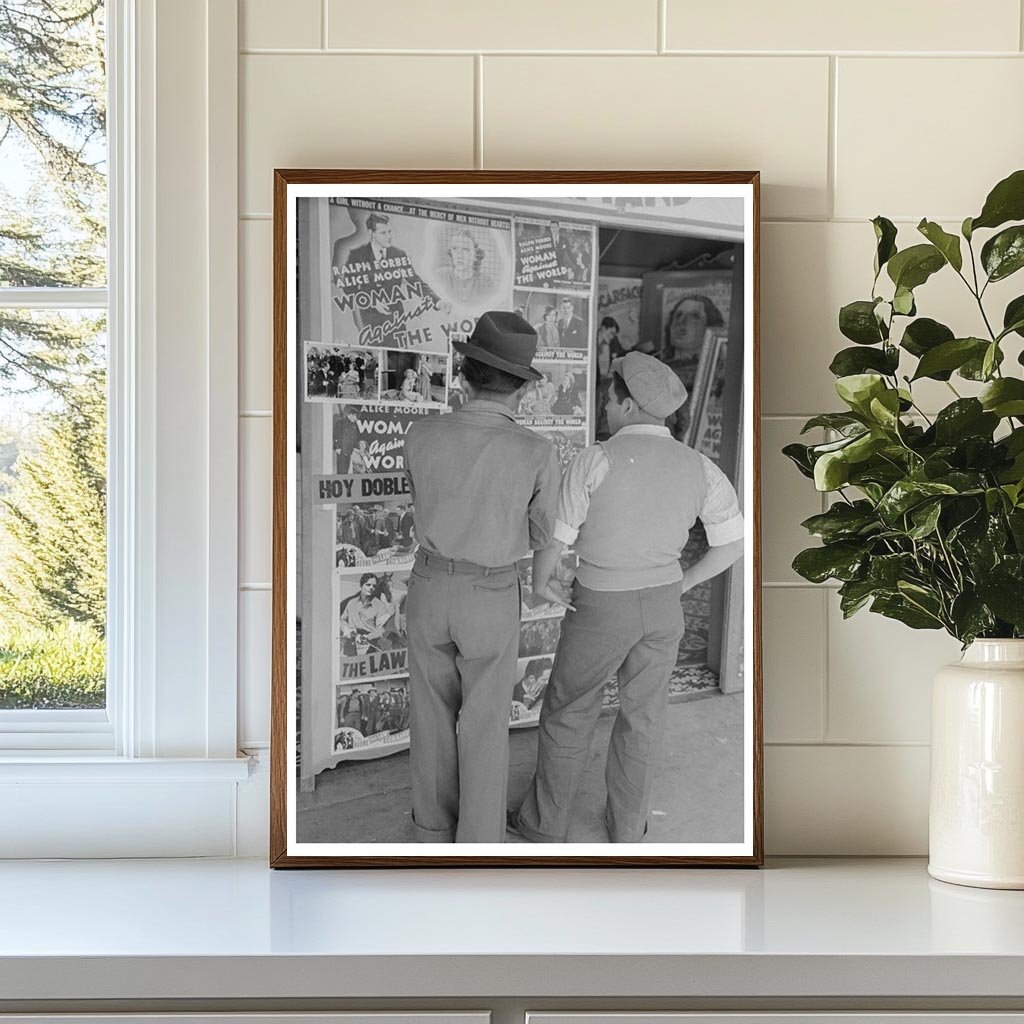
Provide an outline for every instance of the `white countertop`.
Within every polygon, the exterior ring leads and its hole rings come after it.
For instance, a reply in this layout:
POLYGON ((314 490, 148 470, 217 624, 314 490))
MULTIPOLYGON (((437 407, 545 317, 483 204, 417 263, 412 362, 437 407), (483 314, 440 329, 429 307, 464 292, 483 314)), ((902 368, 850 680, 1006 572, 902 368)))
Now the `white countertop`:
POLYGON ((640 995, 692 997, 800 995, 830 997, 851 995, 1024 997, 1024 893, 967 889, 930 880, 920 859, 795 859, 770 861, 767 869, 628 869, 271 871, 261 861, 227 860, 64 862, 7 862, 0 865, 0 1000, 172 998, 186 990, 193 998, 459 997, 640 995))

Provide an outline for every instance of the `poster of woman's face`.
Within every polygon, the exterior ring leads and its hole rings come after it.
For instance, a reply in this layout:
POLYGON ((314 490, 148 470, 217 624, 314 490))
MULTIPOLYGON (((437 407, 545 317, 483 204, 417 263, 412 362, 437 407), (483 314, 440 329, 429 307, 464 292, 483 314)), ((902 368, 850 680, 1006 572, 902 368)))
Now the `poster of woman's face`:
POLYGON ((691 413, 703 400, 704 396, 696 394, 702 359, 707 363, 715 359, 714 342, 728 338, 732 295, 733 270, 696 269, 645 274, 640 339, 654 339, 656 346, 653 354, 673 368, 690 395, 687 403, 672 416, 669 426, 677 440, 687 440, 691 413))

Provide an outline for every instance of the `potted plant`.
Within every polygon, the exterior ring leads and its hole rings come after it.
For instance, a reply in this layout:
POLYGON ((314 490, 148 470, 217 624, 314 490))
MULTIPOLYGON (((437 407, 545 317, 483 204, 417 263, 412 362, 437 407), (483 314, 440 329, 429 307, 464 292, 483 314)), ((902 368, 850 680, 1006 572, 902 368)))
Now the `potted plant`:
POLYGON ((818 490, 833 497, 827 511, 801 524, 823 543, 799 552, 792 565, 803 578, 818 583, 835 578, 844 618, 866 608, 916 629, 944 629, 963 643, 961 661, 938 672, 933 689, 929 872, 943 880, 992 887, 1024 888, 1024 380, 1017 337, 1024 336, 1024 293, 998 313, 986 301, 987 288, 1024 267, 1024 170, 1018 170, 992 188, 979 215, 965 219, 957 235, 924 218, 916 228, 924 239, 900 249, 895 224, 881 216, 872 219, 876 240, 872 297, 848 303, 839 312, 839 331, 852 345, 837 352, 830 365, 844 410, 813 416, 803 429, 825 428, 824 444, 789 444, 783 451, 818 490), (976 326, 947 325, 918 313, 914 291, 937 272, 955 276, 974 298, 978 313, 976 326), (914 391, 922 380, 942 381, 951 399, 935 416, 924 413, 914 391))

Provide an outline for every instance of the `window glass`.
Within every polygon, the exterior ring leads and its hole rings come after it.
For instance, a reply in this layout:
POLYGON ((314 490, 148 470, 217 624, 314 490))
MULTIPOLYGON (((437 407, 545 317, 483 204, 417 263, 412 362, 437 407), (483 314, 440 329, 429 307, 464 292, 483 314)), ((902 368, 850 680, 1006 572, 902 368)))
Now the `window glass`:
POLYGON ((0 709, 102 708, 105 704, 106 562, 106 320, 104 291, 74 294, 76 289, 102 289, 106 283, 107 186, 105 12, 100 0, 0 0, 0 709))

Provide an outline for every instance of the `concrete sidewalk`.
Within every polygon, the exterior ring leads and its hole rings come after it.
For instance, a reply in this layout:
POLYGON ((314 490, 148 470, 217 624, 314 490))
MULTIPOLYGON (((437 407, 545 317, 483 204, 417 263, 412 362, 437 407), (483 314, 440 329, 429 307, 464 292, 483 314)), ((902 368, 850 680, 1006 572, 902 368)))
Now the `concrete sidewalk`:
MULTIPOLYGON (((663 761, 655 783, 647 842, 737 842, 742 840, 743 796, 743 693, 724 695, 717 692, 709 697, 668 705, 663 761)), ((375 761, 347 762, 319 774, 313 793, 299 794, 297 829, 299 842, 414 843, 410 818, 409 755, 405 752, 375 761)), ((570 842, 608 842, 604 824, 604 765, 614 714, 600 717, 570 836, 570 842)), ((519 806, 536 764, 537 728, 514 730, 510 735, 509 806, 519 806)))

